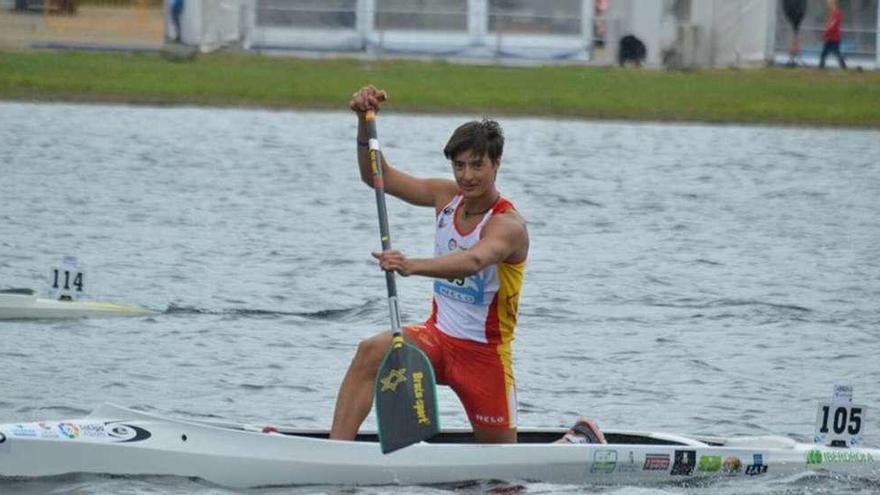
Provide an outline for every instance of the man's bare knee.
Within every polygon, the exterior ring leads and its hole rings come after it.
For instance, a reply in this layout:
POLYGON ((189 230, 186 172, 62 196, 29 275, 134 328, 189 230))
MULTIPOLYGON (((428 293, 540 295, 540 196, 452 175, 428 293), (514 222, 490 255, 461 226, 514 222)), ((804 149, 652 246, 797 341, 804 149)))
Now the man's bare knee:
POLYGON ((363 371, 374 375, 378 369, 385 354, 390 346, 391 336, 387 333, 382 333, 363 340, 358 344, 356 353, 351 364, 357 367, 363 371))

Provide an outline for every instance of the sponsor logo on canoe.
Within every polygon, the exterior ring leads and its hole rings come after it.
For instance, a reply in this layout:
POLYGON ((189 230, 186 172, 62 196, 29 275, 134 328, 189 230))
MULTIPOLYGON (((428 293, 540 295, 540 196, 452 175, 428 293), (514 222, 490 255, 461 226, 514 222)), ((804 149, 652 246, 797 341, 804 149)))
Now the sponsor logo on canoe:
POLYGON ((107 425, 109 429, 106 432, 108 437, 116 439, 127 439, 134 436, 135 431, 125 425, 107 425))
POLYGON ((396 392, 398 385, 406 381, 406 368, 397 368, 389 371, 387 375, 380 380, 381 386, 380 392, 396 392))
POLYGON ((22 437, 38 437, 37 429, 33 425, 29 424, 15 424, 12 434, 13 436, 22 437))
POLYGON ((647 453, 643 469, 644 471, 666 471, 670 465, 670 456, 667 454, 655 454, 647 453))
POLYGON ((66 422, 52 423, 43 422, 20 424, 14 425, 12 430, 6 434, 15 437, 23 437, 62 440, 75 440, 88 438, 94 441, 129 442, 144 440, 151 437, 151 433, 143 428, 112 422, 78 422, 64 421, 66 422))
POLYGON ((753 454, 753 464, 746 466, 745 470, 745 474, 752 476, 763 474, 767 472, 768 466, 763 463, 763 454, 753 454))
POLYGON ((728 456, 724 458, 721 467, 721 472, 726 475, 735 475, 739 474, 742 468, 742 462, 738 457, 734 456, 728 456))
POLYGON ((616 450, 608 449, 597 449, 593 455, 593 461, 591 467, 591 472, 596 473, 612 473, 617 465, 618 454, 616 450))
POLYGON ((97 438, 103 438, 107 436, 105 430, 104 424, 100 423, 81 423, 79 426, 84 437, 97 438))
POLYGON ((415 400, 413 407, 419 424, 425 425, 429 425, 431 422, 426 413, 424 399, 424 391, 422 383, 423 379, 423 372, 415 372, 412 374, 413 382, 413 389, 415 400))
POLYGON ((143 428, 119 423, 109 422, 105 424, 105 431, 107 438, 108 438, 115 442, 133 442, 145 440, 151 437, 151 433, 143 428))
POLYGON ((73 423, 67 422, 63 422, 58 424, 58 429, 62 437, 70 439, 76 439, 80 437, 81 433, 79 426, 73 423))
POLYGON ((638 466, 635 460, 635 456, 633 451, 628 451, 626 460, 619 463, 617 467, 617 471, 623 473, 631 473, 637 471, 638 466))
POLYGON ((696 451, 692 450, 675 450, 674 455, 674 463, 670 475, 690 476, 692 474, 696 464, 696 451))
POLYGON ((876 462, 871 454, 860 452, 823 452, 818 449, 812 449, 806 453, 806 461, 808 465, 819 464, 824 462, 829 463, 854 463, 859 464, 876 462))
POLYGON ((704 472, 718 472, 721 468, 722 464, 722 460, 721 456, 715 455, 704 455, 700 456, 697 469, 704 472))
POLYGON ((37 424, 40 430, 40 437, 45 438, 59 438, 59 433, 53 425, 41 422, 37 424))

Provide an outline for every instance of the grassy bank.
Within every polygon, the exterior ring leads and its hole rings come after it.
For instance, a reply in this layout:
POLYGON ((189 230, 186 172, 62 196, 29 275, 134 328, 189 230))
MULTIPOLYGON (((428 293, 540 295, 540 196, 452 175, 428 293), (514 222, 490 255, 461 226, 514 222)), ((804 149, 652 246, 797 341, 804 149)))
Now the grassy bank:
POLYGON ((350 94, 365 82, 389 89, 393 111, 456 112, 486 114, 557 116, 583 118, 756 123, 869 127, 880 127, 880 73, 776 69, 735 70, 731 69, 678 72, 568 66, 564 67, 517 68, 408 61, 314 60, 223 54, 202 56, 192 63, 170 62, 155 54, 17 52, 0 52, 0 98, 13 100, 125 102, 138 103, 325 108, 344 108, 350 94))

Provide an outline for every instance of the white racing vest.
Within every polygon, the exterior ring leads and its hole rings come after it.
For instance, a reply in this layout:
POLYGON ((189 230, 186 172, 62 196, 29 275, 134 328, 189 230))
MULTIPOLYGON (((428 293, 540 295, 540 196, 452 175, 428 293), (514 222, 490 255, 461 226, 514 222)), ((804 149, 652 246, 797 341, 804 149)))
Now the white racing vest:
MULTIPOLYGON (((525 261, 518 263, 503 262, 488 266, 477 273, 463 279, 435 279, 432 312, 427 322, 449 336, 485 343, 508 343, 513 340, 525 261)), ((514 208, 513 204, 504 198, 499 199, 471 232, 461 232, 456 224, 457 211, 461 206, 463 198, 459 193, 437 214, 434 252, 437 257, 473 247, 479 240, 483 228, 492 216, 514 208)))

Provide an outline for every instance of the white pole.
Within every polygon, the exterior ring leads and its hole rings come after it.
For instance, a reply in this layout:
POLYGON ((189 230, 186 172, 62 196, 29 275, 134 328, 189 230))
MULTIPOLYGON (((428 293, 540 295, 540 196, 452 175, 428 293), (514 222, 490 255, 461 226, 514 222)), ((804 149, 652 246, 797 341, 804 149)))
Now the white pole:
POLYGON ((468 0, 467 5, 467 19, 468 33, 470 40, 472 46, 482 46, 486 44, 486 36, 488 32, 488 0, 468 0))
POLYGON ((710 26, 710 51, 709 66, 714 69, 716 62, 717 36, 718 26, 716 18, 716 1, 712 0, 711 3, 712 12, 710 26))
POLYGON ((877 19, 876 31, 875 54, 876 60, 876 64, 875 69, 880 71, 880 2, 878 2, 878 10, 876 19, 877 19))
POLYGON ((240 22, 240 36, 242 43, 242 47, 246 50, 250 50, 253 44, 253 37, 256 24, 256 0, 242 0, 240 7, 240 13, 241 17, 240 22))
POLYGON ((768 64, 773 65, 775 62, 776 47, 775 43, 776 37, 776 33, 778 28, 777 21, 777 6, 775 1, 766 1, 766 23, 767 21, 765 36, 764 59, 768 64))
POLYGON ((186 3, 180 20, 181 30, 180 36, 182 44, 188 44, 195 45, 199 50, 206 51, 207 48, 206 43, 204 16, 205 6, 203 1, 191 1, 186 3))
POLYGON ((357 0, 356 5, 356 28, 361 41, 361 46, 364 51, 369 51, 370 42, 374 36, 375 30, 375 0, 357 0))
POLYGON ((581 35, 584 42, 586 58, 589 62, 593 60, 594 33, 593 22, 594 4, 595 0, 581 0, 581 35))

